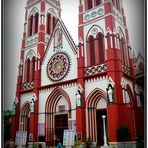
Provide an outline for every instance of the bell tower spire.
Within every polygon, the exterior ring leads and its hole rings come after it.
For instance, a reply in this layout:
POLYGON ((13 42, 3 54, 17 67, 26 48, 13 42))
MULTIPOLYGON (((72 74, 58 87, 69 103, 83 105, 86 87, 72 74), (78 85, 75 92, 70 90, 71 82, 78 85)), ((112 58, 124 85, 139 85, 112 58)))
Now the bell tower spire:
POLYGON ((54 30, 56 23, 58 19, 61 15, 60 1, 58 0, 27 0, 26 5, 24 29, 22 42, 21 53, 19 69, 19 73, 17 83, 16 97, 18 98, 18 102, 16 106, 16 112, 17 114, 13 120, 16 126, 12 129, 14 134, 12 136, 14 139, 15 135, 16 131, 17 131, 21 128, 22 128, 29 132, 33 134, 35 140, 37 141, 37 127, 38 117, 34 115, 34 114, 38 114, 39 96, 39 89, 41 81, 41 62, 51 35, 54 30), (30 91, 36 96, 36 100, 34 102, 34 113, 33 115, 31 112, 29 119, 33 122, 32 123, 27 129, 25 129, 25 124, 24 127, 20 127, 19 123, 20 117, 18 115, 20 114, 21 102, 21 96, 22 92, 30 92, 30 91))
MULTIPOLYGON (((119 116, 119 110, 118 103, 121 103, 122 90, 121 85, 121 79, 124 77, 123 68, 128 69, 132 68, 131 59, 131 48, 129 48, 129 41, 128 34, 122 1, 123 0, 79 0, 79 26, 78 30, 79 36, 83 41, 84 65, 84 77, 96 77, 93 75, 97 75, 97 77, 101 77, 101 71, 106 72, 106 75, 112 79, 115 83, 114 90, 114 100, 117 104, 112 105, 108 105, 108 112, 110 112, 108 115, 108 123, 114 123, 113 119, 116 119, 117 122, 114 124, 109 124, 109 136, 111 141, 117 141, 116 136, 116 130, 120 123, 121 117, 121 113, 119 116), (98 68, 100 69, 98 73, 98 68)), ((92 137, 95 142, 95 137, 94 133, 86 130, 86 135, 92 137)), ((83 50, 79 49, 79 55, 81 55, 83 50)), ((131 127, 133 132, 135 130, 131 127)), ((84 85, 86 85, 85 83, 84 81, 84 85)), ((90 125, 86 125, 86 127, 88 126, 90 125)), ((80 62, 80 57, 79 60, 80 62)))

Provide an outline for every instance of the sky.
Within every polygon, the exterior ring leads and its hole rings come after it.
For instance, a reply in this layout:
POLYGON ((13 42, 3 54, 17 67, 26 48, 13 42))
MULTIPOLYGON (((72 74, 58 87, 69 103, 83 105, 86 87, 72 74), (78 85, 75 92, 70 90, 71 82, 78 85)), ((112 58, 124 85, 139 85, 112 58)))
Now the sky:
MULTIPOLYGON (((4 38, 3 36, 4 42, 3 56, 4 58, 4 72, 3 70, 4 76, 4 92, 3 105, 5 110, 13 108, 12 107, 12 102, 13 102, 15 98, 16 86, 18 71, 18 67, 19 63, 22 40, 24 25, 24 20, 26 0, 4 0, 4 6, 3 4, 4 14, 4 19, 3 23, 4 29, 4 38)), ((129 32, 129 37, 131 46, 134 50, 136 54, 141 50, 141 53, 144 48, 144 0, 123 0, 124 10, 125 8, 125 14, 127 21, 127 25, 129 32)), ((64 23, 72 36, 76 44, 77 44, 78 40, 78 8, 78 4, 79 0, 61 0, 62 18, 64 22, 64 23)))

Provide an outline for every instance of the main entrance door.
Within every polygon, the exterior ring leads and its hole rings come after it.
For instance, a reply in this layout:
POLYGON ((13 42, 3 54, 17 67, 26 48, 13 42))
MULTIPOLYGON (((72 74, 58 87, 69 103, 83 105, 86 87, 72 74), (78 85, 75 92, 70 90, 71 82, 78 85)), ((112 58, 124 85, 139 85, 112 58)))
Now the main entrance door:
POLYGON ((63 141, 63 133, 64 129, 68 129, 68 114, 62 114, 60 115, 55 115, 55 132, 56 138, 55 143, 57 146, 59 139, 62 143, 63 141))
POLYGON ((97 124, 97 145, 101 146, 105 144, 104 143, 103 135, 104 137, 103 132, 103 122, 102 115, 106 115, 106 123, 105 121, 106 125, 106 133, 107 131, 107 113, 106 109, 99 109, 101 110, 97 110, 96 114, 97 124))

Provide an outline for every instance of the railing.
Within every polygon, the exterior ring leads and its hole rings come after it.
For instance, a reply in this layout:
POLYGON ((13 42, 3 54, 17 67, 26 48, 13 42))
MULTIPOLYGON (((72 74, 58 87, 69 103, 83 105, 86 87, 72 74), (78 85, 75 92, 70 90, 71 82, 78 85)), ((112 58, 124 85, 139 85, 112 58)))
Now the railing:
POLYGON ((122 65, 122 72, 130 76, 131 76, 131 69, 124 65, 122 65))
POLYGON ((107 70, 107 64, 105 63, 106 64, 102 64, 95 66, 89 67, 84 69, 84 73, 86 73, 83 75, 87 76, 90 75, 99 74, 103 72, 106 72, 107 70))
POLYGON ((84 22, 90 21, 91 20, 97 17, 101 16, 105 14, 104 5, 100 5, 100 7, 99 5, 97 9, 95 6, 95 9, 91 9, 86 12, 83 14, 83 18, 84 22))
POLYGON ((28 82, 30 83, 26 83, 22 84, 22 90, 26 90, 34 88, 33 87, 33 82, 28 82))
POLYGON ((38 33, 34 35, 26 38, 25 45, 25 47, 32 46, 30 45, 37 44, 38 40, 38 33))

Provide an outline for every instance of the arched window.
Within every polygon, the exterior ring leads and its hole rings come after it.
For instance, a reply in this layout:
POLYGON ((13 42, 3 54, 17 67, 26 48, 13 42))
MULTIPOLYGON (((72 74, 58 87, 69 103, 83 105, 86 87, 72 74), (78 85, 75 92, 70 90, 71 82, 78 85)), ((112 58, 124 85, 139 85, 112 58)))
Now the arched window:
POLYGON ((96 6, 100 5, 101 4, 101 0, 96 0, 96 6))
POLYGON ((120 9, 120 4, 119 0, 116 0, 116 6, 119 11, 120 9))
POLYGON ((57 17, 53 16, 53 30, 54 30, 56 23, 56 18, 57 17))
POLYGON ((29 18, 28 23, 28 36, 31 36, 32 35, 33 27, 33 16, 32 14, 29 18))
POLYGON ((102 63, 104 62, 104 45, 103 34, 102 33, 98 33, 98 37, 97 35, 98 40, 98 44, 99 56, 99 62, 102 63))
POLYGON ((31 77, 30 81, 32 82, 34 80, 34 76, 35 66, 35 57, 33 57, 31 61, 31 65, 30 76, 31 77))
POLYGON ((27 64, 26 67, 26 82, 29 82, 30 80, 30 59, 27 59, 26 64, 27 64))
POLYGON ((54 47, 58 47, 62 45, 62 30, 61 29, 57 29, 55 32, 54 39, 54 47))
POLYGON ((52 33, 51 32, 51 25, 50 27, 51 23, 51 14, 49 12, 47 15, 47 28, 46 29, 48 34, 52 33))
POLYGON ((91 9, 93 7, 92 0, 88 0, 88 4, 87 2, 88 6, 88 9, 91 9))
POLYGON ((125 66, 126 58, 127 55, 125 53, 125 44, 124 46, 125 42, 123 36, 120 40, 120 44, 122 57, 122 62, 125 66))
POLYGON ((115 6, 115 0, 112 0, 113 5, 115 6))
POLYGON ((95 37, 91 36, 89 38, 89 45, 90 59, 90 63, 91 67, 93 65, 95 65, 95 55, 94 42, 94 38, 95 37))
POLYGON ((38 16, 39 16, 37 12, 35 15, 35 27, 34 25, 35 29, 35 33, 39 32, 38 31, 38 20, 39 20, 38 16))

